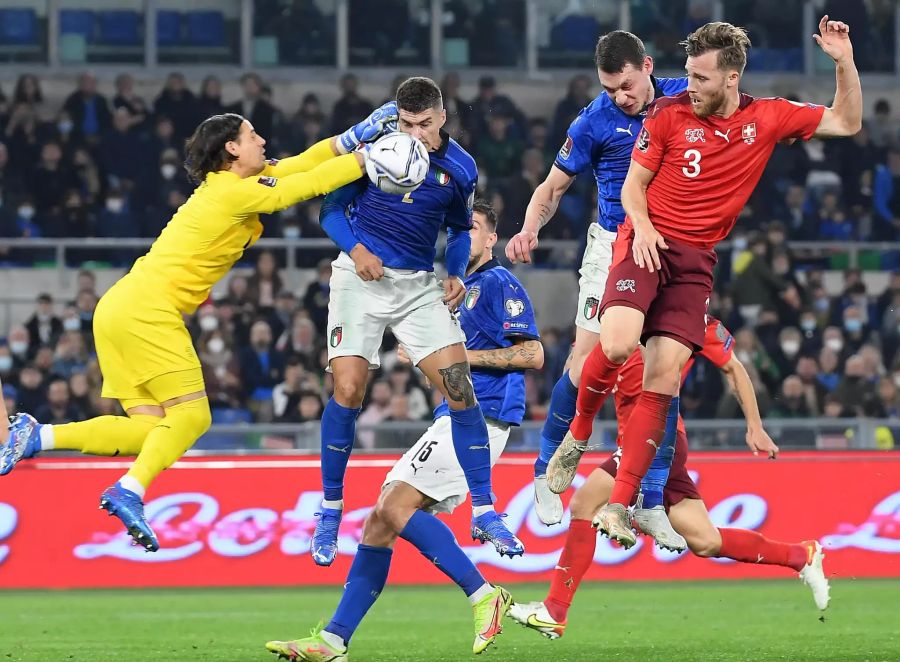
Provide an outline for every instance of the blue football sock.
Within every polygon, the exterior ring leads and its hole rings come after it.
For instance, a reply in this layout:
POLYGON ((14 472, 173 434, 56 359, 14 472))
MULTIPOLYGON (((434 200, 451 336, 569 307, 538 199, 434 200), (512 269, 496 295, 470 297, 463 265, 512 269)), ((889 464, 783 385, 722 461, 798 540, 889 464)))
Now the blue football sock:
POLYGON ((679 414, 679 396, 672 399, 666 419, 666 427, 664 436, 649 469, 641 483, 641 491, 643 495, 643 508, 652 508, 663 503, 663 494, 665 485, 668 479, 671 466, 674 458, 677 433, 677 425, 679 414))
POLYGON ((461 410, 450 409, 451 431, 456 457, 465 474, 466 480, 471 496, 473 506, 488 506, 492 504, 491 483, 490 449, 488 432, 480 405, 476 404, 472 407, 461 410))
POLYGON ((321 465, 324 499, 332 501, 341 500, 343 496, 343 481, 355 437, 356 422, 360 409, 344 407, 331 398, 326 405, 321 418, 321 465))
POLYGON ((400 533, 400 537, 414 545, 422 554, 453 581, 469 596, 486 583, 484 577, 462 550, 450 529, 439 519, 428 512, 417 510, 400 533))
POLYGON ((353 634, 368 611, 375 602, 383 589, 387 579, 392 556, 392 548, 378 547, 360 544, 351 566, 340 602, 331 620, 323 630, 341 637, 347 645, 353 634))
POLYGON ((568 431, 571 422, 575 414, 578 389, 571 381, 567 370, 554 385, 546 418, 541 434, 539 455, 534 465, 534 477, 546 475, 547 465, 568 431))

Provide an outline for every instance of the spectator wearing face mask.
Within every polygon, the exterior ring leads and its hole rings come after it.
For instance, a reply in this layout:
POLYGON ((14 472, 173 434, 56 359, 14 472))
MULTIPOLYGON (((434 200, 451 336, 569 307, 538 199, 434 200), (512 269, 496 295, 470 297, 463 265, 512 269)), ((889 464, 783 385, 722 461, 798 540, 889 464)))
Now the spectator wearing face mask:
POLYGON ((211 408, 238 408, 242 406, 241 380, 238 375, 238 366, 225 335, 219 330, 217 318, 213 315, 204 315, 199 317, 199 324, 202 330, 197 342, 198 353, 201 363, 207 393, 211 408))
POLYGON ((839 365, 843 364, 852 352, 848 348, 844 338, 844 334, 841 328, 833 326, 828 326, 823 332, 823 347, 827 348, 837 353, 839 365))
POLYGON ((273 388, 283 380, 285 362, 283 354, 274 348, 270 325, 265 320, 257 320, 250 329, 250 345, 241 350, 239 357, 240 363, 240 373, 245 395, 249 401, 250 408, 254 413, 257 421, 268 422, 273 421, 272 398, 273 388))
POLYGON ((864 318, 864 314, 860 309, 853 305, 845 308, 843 312, 843 326, 845 346, 850 352, 856 352, 866 342, 868 335, 868 329, 864 318))
POLYGON ((779 366, 779 370, 783 374, 789 375, 794 372, 799 354, 802 347, 802 336, 800 331, 795 327, 786 327, 781 329, 778 338, 778 351, 775 355, 775 359, 779 366))
POLYGON ((9 383, 17 380, 17 376, 18 370, 16 366, 16 362, 8 346, 5 342, 0 342, 0 380, 9 383))

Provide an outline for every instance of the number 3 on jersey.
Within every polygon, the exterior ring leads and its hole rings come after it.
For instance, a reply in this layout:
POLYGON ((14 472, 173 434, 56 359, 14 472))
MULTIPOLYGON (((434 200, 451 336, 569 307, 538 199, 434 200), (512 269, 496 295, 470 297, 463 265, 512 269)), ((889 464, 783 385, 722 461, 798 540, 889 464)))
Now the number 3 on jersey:
POLYGON ((695 149, 689 149, 684 152, 684 158, 688 160, 687 166, 683 166, 682 169, 684 175, 689 178, 695 178, 700 174, 701 168, 700 169, 701 154, 699 150, 695 149))

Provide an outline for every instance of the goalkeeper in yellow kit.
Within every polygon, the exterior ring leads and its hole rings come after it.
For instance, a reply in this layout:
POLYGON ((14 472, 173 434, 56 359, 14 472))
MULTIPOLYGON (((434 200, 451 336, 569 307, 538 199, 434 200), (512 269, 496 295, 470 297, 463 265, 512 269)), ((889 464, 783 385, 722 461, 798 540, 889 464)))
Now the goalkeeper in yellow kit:
POLYGON ((118 399, 128 417, 104 416, 65 425, 41 425, 29 414, 18 414, 11 422, 8 439, 0 444, 0 476, 9 473, 19 461, 49 449, 78 450, 86 454, 138 456, 128 473, 101 495, 101 508, 120 518, 135 542, 151 552, 160 548, 157 538, 144 517, 143 494, 155 477, 181 457, 211 425, 211 415, 199 360, 182 317, 195 312, 215 284, 263 233, 259 213, 271 213, 329 192, 359 178, 364 171, 365 151, 354 148, 379 136, 387 123, 396 119, 396 109, 388 104, 339 136, 323 140, 297 156, 278 161, 265 161, 265 141, 246 119, 236 114, 215 115, 201 123, 186 144, 186 170, 199 185, 185 204, 180 207, 150 249, 98 302, 93 321, 97 355, 104 379, 102 396, 118 399))

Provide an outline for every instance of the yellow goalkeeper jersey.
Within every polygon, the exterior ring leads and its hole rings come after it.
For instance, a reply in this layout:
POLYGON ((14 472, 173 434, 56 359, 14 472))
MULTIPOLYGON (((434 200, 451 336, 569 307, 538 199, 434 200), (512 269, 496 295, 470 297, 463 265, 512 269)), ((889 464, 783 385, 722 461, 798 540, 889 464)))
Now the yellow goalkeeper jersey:
POLYGON ((229 171, 211 172, 175 214, 152 245, 148 253, 137 260, 125 278, 140 296, 164 296, 182 313, 193 313, 208 297, 211 289, 262 234, 263 227, 258 214, 275 212, 307 199, 327 193, 360 177, 362 170, 353 154, 334 157, 329 140, 323 140, 299 155, 278 161, 270 161, 259 175, 242 178, 229 171))

